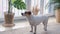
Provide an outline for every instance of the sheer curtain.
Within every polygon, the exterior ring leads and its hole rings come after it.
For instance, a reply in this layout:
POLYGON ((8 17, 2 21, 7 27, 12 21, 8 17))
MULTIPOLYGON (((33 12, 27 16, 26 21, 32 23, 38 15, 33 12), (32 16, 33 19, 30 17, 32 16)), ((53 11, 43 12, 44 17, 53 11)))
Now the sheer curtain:
POLYGON ((35 7, 37 4, 39 8, 40 9, 38 13, 38 15, 43 14, 44 10, 44 0, 31 0, 31 7, 35 7))
MULTIPOLYGON (((4 12, 8 11, 8 0, 0 0, 0 7, 1 11, 0 9, 0 15, 1 17, 0 18, 4 18, 4 12)), ((24 12, 24 10, 18 10, 16 7, 15 9, 12 5, 13 10, 12 8, 12 12, 16 13, 15 14, 15 17, 21 16, 21 12, 24 12)), ((24 2, 26 1, 24 0, 23 0, 24 2)))
POLYGON ((44 13, 47 14, 55 15, 54 8, 54 4, 50 4, 50 0, 44 0, 44 13))
MULTIPOLYGON (((0 0, 0 14, 1 18, 4 18, 4 12, 8 11, 8 0, 0 0)), ((39 5, 38 6, 40 9, 40 0, 23 0, 26 4, 27 6, 27 10, 31 10, 33 6, 39 5)), ((17 17, 21 16, 21 12, 24 12, 24 10, 18 10, 18 9, 13 7, 12 11, 15 13, 15 17, 17 17)))
MULTIPOLYGON (((40 14, 45 13, 49 13, 49 11, 50 11, 48 7, 47 9, 46 7, 48 4, 49 0, 23 0, 26 4, 27 6, 27 10, 31 10, 34 5, 34 8, 37 4, 40 9, 39 14, 42 13, 40 14)), ((0 18, 4 18, 4 12, 8 11, 8 0, 0 0, 0 18)), ((13 10, 11 10, 15 13, 15 17, 17 17, 21 16, 21 12, 26 12, 23 10, 18 10, 18 9, 13 7, 13 10)), ((50 12, 51 13, 52 13, 52 11, 50 12)), ((49 5, 49 7, 50 7, 50 6, 49 5)), ((53 10, 53 9, 52 8, 52 10, 53 10)))
POLYGON ((50 11, 48 9, 49 1, 49 0, 44 0, 44 14, 46 14, 50 11))
POLYGON ((6 12, 8 7, 7 4, 7 0, 0 0, 0 18, 4 18, 4 12, 6 12))
POLYGON ((0 19, 2 15, 2 0, 0 0, 0 19))

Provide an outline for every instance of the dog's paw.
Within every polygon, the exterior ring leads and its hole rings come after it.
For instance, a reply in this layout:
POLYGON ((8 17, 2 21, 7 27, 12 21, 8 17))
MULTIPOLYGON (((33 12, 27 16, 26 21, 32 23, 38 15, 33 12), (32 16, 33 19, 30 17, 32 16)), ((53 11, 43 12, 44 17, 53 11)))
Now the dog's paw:
POLYGON ((29 31, 32 32, 34 31, 29 31))
POLYGON ((43 29, 46 31, 47 31, 47 29, 43 29))
POLYGON ((47 28, 44 28, 44 31, 47 31, 47 28))
POLYGON ((36 34, 35 32, 34 34, 36 34))

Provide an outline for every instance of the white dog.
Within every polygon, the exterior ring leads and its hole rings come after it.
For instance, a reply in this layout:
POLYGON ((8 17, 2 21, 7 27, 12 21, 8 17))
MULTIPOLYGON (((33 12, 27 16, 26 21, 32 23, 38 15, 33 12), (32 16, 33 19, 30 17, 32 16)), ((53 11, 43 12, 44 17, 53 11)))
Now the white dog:
POLYGON ((41 23, 43 23, 44 27, 44 30, 47 31, 47 26, 48 20, 48 16, 43 15, 39 16, 35 16, 31 14, 31 11, 26 11, 26 12, 21 14, 24 16, 26 16, 31 26, 31 31, 29 32, 33 32, 33 26, 34 28, 34 34, 36 34, 36 29, 38 24, 39 25, 41 23))

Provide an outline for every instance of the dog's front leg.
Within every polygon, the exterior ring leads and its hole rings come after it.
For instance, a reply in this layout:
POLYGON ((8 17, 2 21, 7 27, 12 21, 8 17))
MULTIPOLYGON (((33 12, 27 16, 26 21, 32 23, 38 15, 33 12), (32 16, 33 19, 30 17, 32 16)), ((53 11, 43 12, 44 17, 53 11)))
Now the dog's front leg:
POLYGON ((37 26, 34 26, 34 34, 36 34, 36 32, 37 26))
POLYGON ((44 30, 47 31, 47 25, 44 25, 44 30))
POLYGON ((47 31, 47 21, 43 22, 44 26, 44 30, 47 31))
POLYGON ((31 25, 31 31, 29 32, 33 32, 33 25, 31 25))

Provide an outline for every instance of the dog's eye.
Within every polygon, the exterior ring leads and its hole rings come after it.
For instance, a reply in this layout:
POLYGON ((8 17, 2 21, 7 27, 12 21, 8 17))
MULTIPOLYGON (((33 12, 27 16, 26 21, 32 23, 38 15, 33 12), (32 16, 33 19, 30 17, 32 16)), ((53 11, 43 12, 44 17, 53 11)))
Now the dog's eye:
POLYGON ((24 13, 27 14, 27 12, 24 13))

